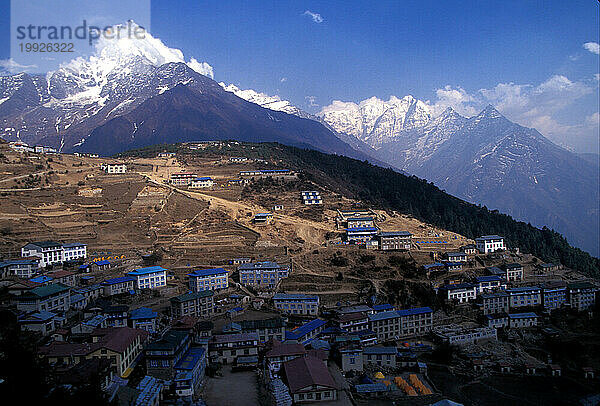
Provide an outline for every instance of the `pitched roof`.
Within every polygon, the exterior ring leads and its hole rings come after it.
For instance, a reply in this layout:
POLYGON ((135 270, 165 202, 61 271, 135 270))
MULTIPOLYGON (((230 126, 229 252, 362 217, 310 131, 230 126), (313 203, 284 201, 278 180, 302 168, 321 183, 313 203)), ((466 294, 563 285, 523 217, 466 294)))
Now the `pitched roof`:
POLYGON ((265 356, 268 358, 284 356, 299 355, 303 355, 307 353, 306 349, 302 344, 292 343, 280 343, 274 346, 271 350, 267 352, 265 356))
POLYGON ((165 350, 174 349, 178 347, 189 335, 188 331, 182 330, 176 330, 170 329, 159 339, 154 341, 147 345, 146 350, 165 350))
POLYGON ((314 319, 295 329, 286 333, 286 339, 291 339, 291 340, 300 338, 305 335, 326 324, 326 321, 319 319, 314 319))
POLYGON ((71 288, 61 283, 52 284, 35 288, 17 297, 17 300, 31 298, 32 295, 38 298, 42 298, 68 291, 71 288))
POLYGON ((60 278, 75 275, 75 273, 69 271, 63 270, 59 270, 57 271, 51 272, 46 275, 53 278, 60 278))
POLYGON ((296 393, 301 391, 306 388, 310 388, 315 385, 338 389, 338 387, 325 365, 321 360, 309 356, 307 357, 301 357, 285 362, 283 366, 289 387, 292 393, 296 393))
POLYGON ((97 328, 92 332, 92 336, 97 336, 101 337, 97 343, 99 348, 106 348, 113 351, 121 353, 124 352, 139 336, 143 342, 150 334, 144 330, 127 327, 120 327, 118 328, 97 328))

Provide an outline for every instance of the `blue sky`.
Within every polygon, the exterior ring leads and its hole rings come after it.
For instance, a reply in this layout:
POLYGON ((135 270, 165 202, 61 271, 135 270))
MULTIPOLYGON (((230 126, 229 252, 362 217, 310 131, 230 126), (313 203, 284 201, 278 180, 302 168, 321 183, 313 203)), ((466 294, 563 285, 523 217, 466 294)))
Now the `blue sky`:
MULTIPOLYGON (((368 2, 336 1, 319 2, 289 1, 182 1, 152 0, 151 33, 170 47, 181 49, 187 58, 194 57, 213 66, 215 80, 278 95, 313 113, 335 100, 356 102, 374 96, 387 100, 390 95, 402 96, 410 94, 439 108, 449 105, 466 115, 472 114, 489 102, 514 121, 537 128, 553 141, 580 151, 598 151, 598 90, 599 56, 593 44, 599 42, 599 4, 596 0, 566 1, 390 1, 368 2)), ((0 13, 0 60, 10 56, 8 13, 0 13)), ((3 10, 8 7, 8 0, 0 0, 3 10)))

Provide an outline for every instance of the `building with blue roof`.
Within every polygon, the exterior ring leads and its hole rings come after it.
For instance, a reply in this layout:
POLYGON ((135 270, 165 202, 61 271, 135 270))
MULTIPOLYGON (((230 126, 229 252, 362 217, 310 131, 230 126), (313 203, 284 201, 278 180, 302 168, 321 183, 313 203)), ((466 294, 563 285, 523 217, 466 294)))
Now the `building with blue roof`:
POLYGON ((509 323, 509 328, 523 328, 534 327, 538 325, 539 316, 535 313, 531 312, 526 312, 524 313, 514 313, 508 315, 509 323))
POLYGON ((34 278, 30 279, 30 281, 41 285, 46 285, 52 283, 53 278, 45 275, 41 275, 34 278))
POLYGON ((70 305, 71 309, 79 310, 83 310, 88 305, 88 301, 86 297, 82 294, 78 293, 74 293, 76 294, 71 294, 70 299, 70 305))
POLYGON ((241 284, 247 286, 252 286, 257 288, 270 289, 274 289, 279 283, 281 279, 289 277, 289 268, 278 265, 276 262, 268 261, 264 261, 262 262, 258 262, 241 264, 238 268, 239 275, 241 284))
POLYGON ((206 363, 206 352, 205 348, 190 348, 186 354, 178 361, 174 368, 175 370, 175 376, 173 380, 176 394, 181 397, 190 398, 197 392, 205 375, 206 363))
POLYGON ((302 315, 312 315, 316 316, 318 314, 319 302, 319 297, 315 295, 293 294, 278 293, 273 296, 273 303, 275 308, 284 313, 302 315))
POLYGON ((380 250, 410 250, 412 242, 412 234, 407 231, 383 231, 378 234, 377 238, 379 242, 380 250))
POLYGON ((154 289, 166 286, 166 282, 167 278, 166 274, 167 270, 160 266, 151 266, 137 269, 133 271, 127 273, 127 275, 136 278, 136 289, 154 289))
POLYGON ((506 291, 509 295, 509 305, 511 309, 521 307, 533 307, 542 305, 542 298, 541 289, 536 286, 527 286, 525 287, 518 287, 507 289, 506 291))
POLYGON ((496 235, 485 235, 475 239, 476 247, 479 251, 481 253, 485 254, 494 252, 499 251, 503 251, 507 249, 504 243, 504 238, 500 236, 496 235))
POLYGON ((433 323, 433 312, 431 308, 427 307, 416 308, 390 311, 386 311, 369 315, 369 327, 377 336, 377 342, 383 342, 398 339, 404 337, 418 336, 426 334, 432 329, 433 323))
POLYGON ((189 274, 188 273, 189 283, 189 287, 192 292, 197 292, 207 290, 214 290, 212 291, 228 288, 228 272, 222 268, 214 268, 212 269, 204 269, 196 270, 189 274))
POLYGON ((445 262, 445 264, 444 264, 447 271, 451 272, 452 271, 458 271, 462 270, 463 263, 461 262, 445 262))
POLYGON ((327 322, 321 319, 314 319, 295 329, 291 331, 285 331, 285 341, 290 341, 299 343, 305 345, 309 343, 313 339, 319 335, 324 329, 327 322))
POLYGON ((46 311, 39 311, 19 318, 18 323, 23 330, 35 331, 41 333, 44 337, 54 332, 58 328, 60 327, 56 321, 57 314, 52 312, 46 311))
POLYGON ((110 296, 114 295, 127 293, 135 288, 136 284, 136 278, 129 276, 119 277, 105 280, 100 284, 103 288, 105 296, 110 296))
POLYGON ((129 323, 131 327, 144 330, 151 334, 157 332, 158 313, 149 308, 145 307, 141 307, 130 311, 129 316, 129 323))
POLYGON ((345 236, 347 241, 351 243, 364 243, 373 239, 377 234, 379 229, 376 227, 354 227, 352 228, 347 228, 345 231, 345 236))
POLYGON ((498 292, 485 292, 480 295, 483 313, 484 315, 502 313, 508 313, 510 306, 509 294, 504 291, 500 291, 498 292))
POLYGON ((396 368, 396 356, 398 351, 396 347, 372 346, 363 348, 363 365, 384 366, 390 368, 396 368))
POLYGON ((446 269, 445 264, 438 262, 434 262, 436 263, 427 264, 423 265, 423 270, 428 274, 432 273, 433 272, 437 272, 446 271, 446 269))
POLYGON ((497 290, 502 289, 506 289, 507 286, 503 277, 499 275, 488 275, 476 277, 476 282, 477 286, 478 294, 497 290))
POLYGON ((151 376, 145 376, 139 383, 136 388, 139 392, 138 396, 132 406, 158 406, 162 397, 162 393, 164 385, 161 380, 151 376))
POLYGON ((385 304, 381 304, 373 305, 372 308, 373 309, 375 313, 377 313, 385 311, 391 311, 395 310, 393 306, 391 304, 387 303, 385 304))

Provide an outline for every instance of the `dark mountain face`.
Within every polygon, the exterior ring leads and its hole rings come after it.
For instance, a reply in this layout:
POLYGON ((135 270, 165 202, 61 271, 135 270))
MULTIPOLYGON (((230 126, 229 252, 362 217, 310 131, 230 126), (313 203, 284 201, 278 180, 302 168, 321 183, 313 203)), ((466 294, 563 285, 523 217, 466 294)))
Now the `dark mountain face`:
POLYGON ((379 157, 411 173, 429 180, 448 192, 463 199, 511 214, 515 218, 527 221, 537 226, 547 226, 564 234, 570 242, 597 256, 600 252, 599 176, 597 166, 552 143, 535 130, 523 127, 509 121, 489 105, 484 111, 470 119, 449 119, 444 123, 440 122, 436 128, 408 134, 406 139, 384 145, 379 151, 379 157), (416 150, 415 141, 420 139, 439 140, 417 157, 410 155, 416 150), (449 133, 444 132, 453 127, 449 133))
POLYGON ((8 140, 19 139, 29 143, 50 145, 65 151, 87 151, 108 155, 133 147, 139 147, 162 142, 170 143, 193 140, 236 139, 247 141, 273 141, 366 159, 369 155, 356 151, 319 122, 266 109, 244 100, 225 90, 211 79, 196 72, 183 63, 172 62, 156 67, 138 56, 127 59, 120 69, 114 69, 103 77, 94 78, 83 66, 65 68, 53 73, 49 79, 24 74, 4 79, 0 84, 0 92, 6 100, 0 105, 0 119, 5 130, 2 136, 8 140))
POLYGON ((234 139, 242 141, 257 142, 269 141, 310 148, 364 158, 366 157, 340 140, 320 123, 279 112, 268 110, 239 98, 231 93, 225 91, 215 82, 205 77, 204 82, 193 85, 179 85, 147 100, 130 112, 113 119, 93 130, 89 137, 77 150, 86 151, 99 151, 103 154, 111 154, 129 149, 160 143, 168 143, 199 140, 234 139))

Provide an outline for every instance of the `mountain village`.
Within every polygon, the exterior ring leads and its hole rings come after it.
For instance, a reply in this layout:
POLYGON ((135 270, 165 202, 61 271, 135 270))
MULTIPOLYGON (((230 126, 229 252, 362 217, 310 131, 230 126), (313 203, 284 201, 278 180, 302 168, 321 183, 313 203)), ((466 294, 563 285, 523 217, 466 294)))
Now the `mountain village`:
POLYGON ((598 388, 600 357, 561 357, 565 345, 597 348, 598 335, 589 324, 597 319, 599 282, 559 263, 546 263, 510 244, 493 230, 472 240, 400 213, 369 206, 315 182, 292 163, 253 154, 258 145, 229 141, 199 141, 170 146, 149 156, 126 155, 108 159, 85 153, 63 154, 50 147, 31 147, 22 142, 1 143, 0 269, 1 305, 22 331, 37 340, 38 357, 51 367, 54 385, 72 390, 97 378, 108 399, 118 405, 277 405, 308 404, 353 405, 382 404, 455 405, 468 399, 515 404, 584 399, 598 388), (559 392, 546 390, 548 385, 560 388, 559 392))

